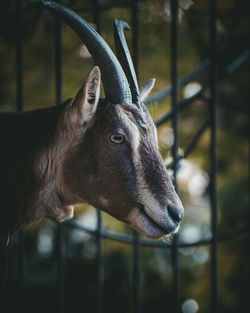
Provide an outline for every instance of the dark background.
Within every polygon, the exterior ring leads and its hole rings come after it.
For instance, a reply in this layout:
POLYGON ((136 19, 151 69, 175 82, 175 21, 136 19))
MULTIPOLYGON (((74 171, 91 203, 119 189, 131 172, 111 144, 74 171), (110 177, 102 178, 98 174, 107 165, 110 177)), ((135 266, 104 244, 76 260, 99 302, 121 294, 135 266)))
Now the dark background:
MULTIPOLYGON (((248 0, 219 0, 217 26, 219 53, 218 116, 217 122, 218 202, 219 211, 218 220, 219 232, 225 232, 249 221, 249 62, 250 4, 248 0)), ((55 104, 54 18, 47 12, 39 8, 38 1, 23 1, 22 35, 23 39, 23 97, 25 110, 47 107, 55 104)), ((41 223, 27 228, 24 233, 24 271, 23 304, 24 312, 58 312, 57 264, 58 252, 58 227, 52 220, 44 219, 41 223)), ((209 154, 210 134, 208 129, 201 138, 195 150, 186 159, 181 161, 178 176, 178 183, 186 214, 180 232, 180 240, 190 242, 211 236, 210 222, 209 185, 210 159, 209 154)), ((95 236, 64 226, 64 242, 65 312, 97 312, 97 265, 95 236)), ((170 85, 170 28, 169 1, 139 0, 139 80, 142 84, 153 76, 157 79, 154 93, 170 85)), ((250 274, 249 230, 227 241, 220 242, 218 249, 218 274, 219 312, 228 313, 246 312, 249 308, 250 274)), ((178 66, 178 77, 186 76, 209 57, 209 12, 208 1, 194 0, 182 0, 179 7, 178 66)), ((104 263, 104 312, 133 312, 133 246, 105 239, 102 247, 104 263)), ((142 288, 141 292, 142 312, 173 312, 174 300, 172 293, 172 270, 170 248, 149 248, 143 247, 141 260, 142 288)), ((21 30, 17 26, 16 1, 0 1, 0 111, 15 111, 17 107, 16 94, 16 42, 21 30)), ((180 249, 180 271, 181 303, 193 298, 199 306, 199 312, 210 312, 211 273, 210 246, 204 246, 180 249)), ((63 100, 72 97, 80 87, 93 63, 77 36, 67 26, 63 25, 63 100)), ((187 147, 199 127, 207 120, 209 112, 208 101, 210 88, 205 88, 204 95, 182 111, 179 117, 179 139, 180 153, 187 147)), ((12 238, 9 249, 9 274, 7 284, 0 305, 0 313, 18 312, 20 308, 19 246, 19 235, 12 238)), ((118 8, 103 11, 101 15, 101 33, 113 49, 113 35, 112 22, 117 16, 131 24, 131 8, 118 8)), ((171 162, 171 148, 174 140, 171 121, 158 128, 160 150, 166 163, 171 162)), ((76 217, 82 224, 96 229, 96 210, 85 204, 76 210, 76 217)), ((208 81, 208 70, 189 84, 179 89, 178 99, 185 99, 208 81)), ((149 105, 152 117, 156 120, 164 113, 170 110, 170 97, 149 105)), ((132 234, 126 226, 103 213, 103 227, 113 231, 132 234)), ((93 1, 58 1, 65 4, 70 3, 72 9, 93 7, 93 1)), ((93 22, 93 12, 80 14, 89 22, 93 22)), ((116 1, 102 0, 101 5, 112 4, 116 1)), ((126 36, 131 49, 131 33, 126 36)))

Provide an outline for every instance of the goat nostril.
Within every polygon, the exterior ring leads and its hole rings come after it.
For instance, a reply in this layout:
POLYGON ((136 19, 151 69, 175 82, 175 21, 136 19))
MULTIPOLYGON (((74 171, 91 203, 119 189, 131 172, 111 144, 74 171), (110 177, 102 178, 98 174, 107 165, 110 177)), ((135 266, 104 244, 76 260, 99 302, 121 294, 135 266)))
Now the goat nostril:
POLYGON ((169 205, 171 206, 168 206, 168 212, 171 218, 172 217, 175 221, 180 222, 181 218, 182 220, 183 214, 180 210, 179 211, 177 207, 173 206, 169 205))

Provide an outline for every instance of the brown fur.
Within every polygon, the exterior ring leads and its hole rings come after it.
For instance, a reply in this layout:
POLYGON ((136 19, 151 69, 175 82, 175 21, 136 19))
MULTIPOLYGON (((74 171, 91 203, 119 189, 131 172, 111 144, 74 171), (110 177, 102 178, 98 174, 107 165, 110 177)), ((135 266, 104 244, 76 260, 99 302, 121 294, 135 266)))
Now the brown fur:
POLYGON ((100 86, 100 73, 96 66, 88 76, 86 83, 80 90, 75 98, 59 106, 46 109, 20 113, 0 113, 1 149, 0 161, 1 183, 0 195, 1 207, 0 233, 6 231, 13 231, 24 225, 34 222, 38 222, 43 216, 48 215, 53 217, 60 221, 72 217, 75 204, 87 202, 105 211, 151 237, 160 237, 175 230, 177 225, 169 223, 170 217, 165 211, 169 203, 174 204, 183 216, 183 208, 168 176, 158 151, 153 122, 144 105, 144 113, 133 106, 124 104, 113 105, 104 100, 99 100, 100 86), (134 125, 140 139, 140 146, 136 150, 131 144, 132 133, 131 127, 127 127, 124 118, 134 125), (125 140, 122 144, 115 144, 110 139, 110 135, 119 133, 123 133, 125 140), (147 206, 142 203, 144 198, 153 203, 157 203, 148 217, 147 206), (154 182, 149 181, 150 175, 154 178, 154 182), (119 115, 118 109, 125 113, 119 115), (143 193, 144 188, 147 195, 143 193))

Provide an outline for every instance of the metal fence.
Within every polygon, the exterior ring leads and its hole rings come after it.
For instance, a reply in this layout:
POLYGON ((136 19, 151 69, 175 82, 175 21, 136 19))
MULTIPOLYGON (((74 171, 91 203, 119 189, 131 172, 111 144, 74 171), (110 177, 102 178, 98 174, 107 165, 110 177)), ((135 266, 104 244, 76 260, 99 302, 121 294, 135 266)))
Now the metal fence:
MULTIPOLYGON (((172 243, 164 243, 140 238, 139 234, 135 230, 133 236, 109 231, 102 228, 102 213, 97 209, 97 229, 93 231, 85 227, 75 220, 67 221, 62 224, 58 224, 57 260, 58 306, 58 312, 64 313, 64 255, 63 251, 65 227, 75 228, 91 234, 96 237, 98 268, 97 267, 98 277, 97 281, 98 289, 97 299, 98 303, 98 313, 103 312, 103 269, 102 246, 103 240, 108 239, 119 241, 133 245, 133 300, 135 313, 141 312, 141 276, 140 265, 141 261, 140 252, 141 246, 148 246, 171 249, 173 273, 173 296, 175 300, 175 312, 181 312, 180 293, 180 282, 179 249, 193 246, 210 245, 211 249, 211 307, 210 312, 218 313, 218 284, 217 261, 217 248, 220 241, 231 239, 240 233, 249 230, 250 226, 249 222, 236 228, 223 233, 217 233, 217 218, 218 212, 216 178, 217 173, 216 154, 216 144, 217 88, 219 79, 243 63, 250 55, 250 51, 244 51, 221 71, 222 75, 218 76, 218 58, 219 48, 216 31, 216 19, 217 13, 216 0, 209 0, 210 10, 209 28, 210 48, 210 57, 185 77, 178 78, 178 0, 171 0, 171 36, 170 40, 171 52, 171 86, 149 97, 147 104, 171 95, 172 109, 156 121, 157 127, 168 121, 172 120, 175 141, 172 149, 173 161, 172 166, 175 185, 178 192, 176 176, 180 159, 191 154, 205 131, 209 128, 210 134, 210 160, 211 164, 210 177, 211 229, 212 238, 203 239, 190 243, 182 243, 177 236, 172 243), (204 90, 208 85, 210 89, 210 97, 207 101, 210 108, 209 119, 200 127, 181 157, 178 153, 178 113, 196 100, 202 97, 204 90), (190 98, 178 101, 178 89, 207 72, 209 73, 209 80, 204 81, 203 88, 190 98)), ((98 0, 93 0, 93 5, 89 7, 81 7, 82 1, 68 1, 68 5, 79 3, 78 12, 93 12, 93 21, 97 27, 98 32, 101 33, 101 14, 106 10, 116 7, 130 8, 132 20, 132 41, 134 65, 138 75, 138 63, 139 21, 138 17, 139 13, 139 0, 123 1, 117 1, 112 4, 105 4, 98 0)), ((21 0, 17 4, 17 13, 19 29, 19 35, 16 41, 16 58, 17 110, 23 110, 23 80, 22 76, 23 70, 22 13, 23 9, 21 0)), ((56 104, 62 103, 62 39, 61 22, 55 18, 54 44, 55 48, 55 70, 56 104)), ((20 239, 19 262, 20 306, 20 312, 24 312, 24 289, 25 281, 23 269, 24 265, 23 231, 19 233, 20 239)))

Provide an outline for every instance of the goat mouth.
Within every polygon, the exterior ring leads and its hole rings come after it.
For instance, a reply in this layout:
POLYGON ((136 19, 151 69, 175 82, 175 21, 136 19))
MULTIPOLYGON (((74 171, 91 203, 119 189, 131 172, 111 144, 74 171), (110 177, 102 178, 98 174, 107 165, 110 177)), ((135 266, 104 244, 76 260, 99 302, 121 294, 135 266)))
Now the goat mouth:
POLYGON ((137 206, 138 210, 137 214, 137 218, 135 219, 135 223, 133 223, 132 227, 136 228, 138 230, 148 237, 153 239, 157 239, 168 236, 169 235, 174 234, 178 231, 179 227, 179 223, 171 223, 171 222, 165 225, 161 224, 160 224, 156 221, 146 212, 145 207, 144 205, 138 203, 137 206))

